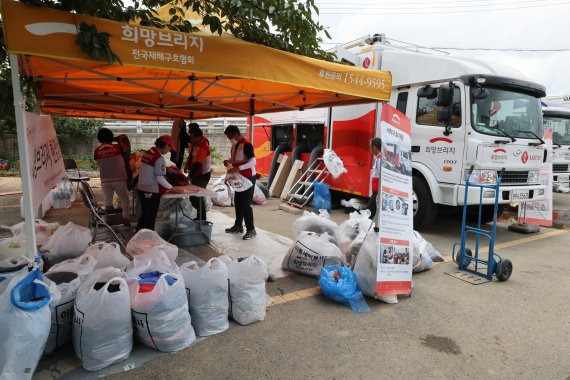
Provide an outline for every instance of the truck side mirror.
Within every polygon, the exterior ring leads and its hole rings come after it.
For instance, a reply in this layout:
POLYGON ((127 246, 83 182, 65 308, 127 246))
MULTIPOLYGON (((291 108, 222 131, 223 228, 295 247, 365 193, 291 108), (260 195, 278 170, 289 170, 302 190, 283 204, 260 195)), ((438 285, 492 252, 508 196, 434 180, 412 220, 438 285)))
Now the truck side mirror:
POLYGON ((451 105, 452 96, 451 93, 451 87, 447 84, 445 84, 440 86, 438 91, 437 98, 437 106, 440 107, 447 107, 451 105))
POLYGON ((419 89, 418 88, 417 96, 420 98, 434 99, 437 95, 437 90, 433 87, 427 85, 423 87, 419 89))
POLYGON ((437 120, 441 122, 443 122, 447 124, 451 121, 451 117, 450 108, 448 107, 438 107, 437 112, 437 120))

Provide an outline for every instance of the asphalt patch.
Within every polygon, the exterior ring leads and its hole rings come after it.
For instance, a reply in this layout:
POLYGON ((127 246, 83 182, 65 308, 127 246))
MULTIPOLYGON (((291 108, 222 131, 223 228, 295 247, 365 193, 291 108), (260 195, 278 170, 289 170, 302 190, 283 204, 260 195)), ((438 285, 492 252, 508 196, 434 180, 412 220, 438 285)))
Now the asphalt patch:
POLYGON ((423 345, 439 352, 456 355, 461 355, 461 349, 457 343, 453 340, 449 338, 431 335, 428 335, 420 339, 423 345))

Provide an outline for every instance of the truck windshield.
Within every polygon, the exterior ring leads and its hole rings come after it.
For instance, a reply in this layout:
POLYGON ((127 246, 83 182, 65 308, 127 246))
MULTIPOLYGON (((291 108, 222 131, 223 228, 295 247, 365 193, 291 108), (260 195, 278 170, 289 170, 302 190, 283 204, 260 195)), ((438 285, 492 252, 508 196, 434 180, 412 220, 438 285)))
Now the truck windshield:
POLYGON ((562 145, 570 145, 570 118, 549 117, 545 116, 544 119, 544 128, 551 128, 553 133, 553 139, 555 143, 562 145))
POLYGON ((476 99, 471 95, 471 115, 473 128, 480 133, 497 136, 506 136, 504 132, 513 137, 527 139, 534 139, 535 137, 525 131, 530 131, 541 137, 543 136, 542 114, 539 99, 525 94, 497 88, 486 88, 488 91, 488 96, 482 99, 476 99))

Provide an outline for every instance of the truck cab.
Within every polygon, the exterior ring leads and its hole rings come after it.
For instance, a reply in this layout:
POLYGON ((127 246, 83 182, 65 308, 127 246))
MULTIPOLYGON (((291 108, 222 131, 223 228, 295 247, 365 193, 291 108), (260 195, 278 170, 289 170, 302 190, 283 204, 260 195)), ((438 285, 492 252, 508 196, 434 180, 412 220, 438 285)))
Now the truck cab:
POLYGON ((552 129, 553 153, 553 183, 555 187, 568 187, 570 183, 570 109, 566 108, 543 104, 543 114, 544 128, 552 129))

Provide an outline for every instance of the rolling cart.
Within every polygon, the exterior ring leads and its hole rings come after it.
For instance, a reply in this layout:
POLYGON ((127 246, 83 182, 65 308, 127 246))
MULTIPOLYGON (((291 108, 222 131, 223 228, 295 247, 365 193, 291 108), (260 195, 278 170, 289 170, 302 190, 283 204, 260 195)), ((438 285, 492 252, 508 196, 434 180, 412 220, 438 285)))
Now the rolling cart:
POLYGON ((452 250, 452 257, 454 261, 459 267, 460 270, 468 272, 484 277, 491 282, 493 275, 500 281, 507 281, 511 275, 513 267, 512 262, 507 259, 503 260, 499 255, 494 252, 494 247, 496 232, 499 190, 504 169, 498 174, 496 184, 482 184, 470 182, 474 167, 472 165, 468 172, 465 185, 464 201, 462 218, 461 241, 454 243, 452 250), (491 231, 481 228, 482 202, 484 192, 494 190, 494 214, 491 231), (466 226, 466 221, 468 193, 471 188, 479 189, 480 194, 479 201, 478 223, 476 227, 466 226), (487 238, 489 242, 487 259, 480 258, 479 252, 481 236, 487 238), (466 240, 469 233, 475 235, 475 248, 474 252, 470 249, 466 247, 466 240))

